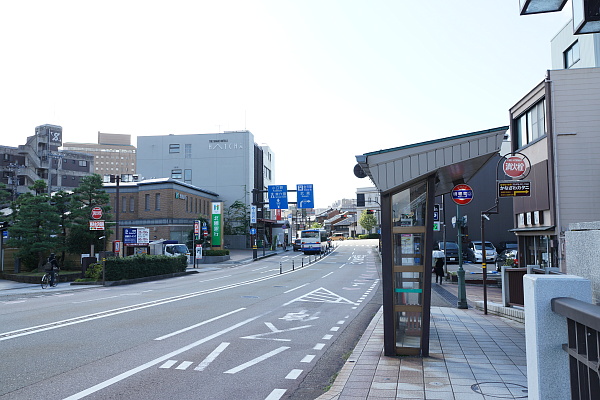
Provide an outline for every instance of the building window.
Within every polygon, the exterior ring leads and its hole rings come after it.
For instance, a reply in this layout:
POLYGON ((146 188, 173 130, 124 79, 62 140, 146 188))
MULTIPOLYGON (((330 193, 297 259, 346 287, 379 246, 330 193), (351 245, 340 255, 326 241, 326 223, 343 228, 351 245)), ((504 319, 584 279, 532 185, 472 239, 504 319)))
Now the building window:
POLYGON ((174 179, 182 179, 182 170, 180 169, 173 169, 171 174, 171 178, 174 179))
POLYGON ((88 165, 86 160, 79 160, 79 166, 82 167, 87 167, 87 165, 88 165))
POLYGON ((190 159, 188 158, 192 158, 192 145, 190 144, 185 144, 184 146, 185 146, 184 150, 185 152, 185 156, 183 157, 190 159))
POLYGON ((155 210, 160 210, 160 193, 156 193, 155 196, 155 210))
POLYGON ((179 153, 180 151, 180 145, 178 144, 169 144, 169 153, 179 153))
POLYGON ((191 182, 192 180, 192 170, 190 169, 185 169, 184 172, 184 182, 191 182))
POLYGON ((564 61, 564 69, 568 69, 572 67, 580 60, 580 56, 579 45, 578 41, 576 41, 563 53, 564 61))
POLYGON ((515 120, 516 128, 517 148, 520 148, 538 139, 546 134, 545 117, 545 100, 541 100, 525 113, 515 120))
POLYGON ((150 196, 151 195, 147 194, 145 196, 145 210, 148 211, 150 210, 150 196))
POLYGON ((134 212, 135 210, 135 201, 134 197, 130 197, 129 201, 130 205, 130 212, 134 212))
POLYGON ((127 198, 124 196, 122 196, 121 202, 122 202, 121 206, 122 208, 122 212, 125 213, 127 212, 127 198))

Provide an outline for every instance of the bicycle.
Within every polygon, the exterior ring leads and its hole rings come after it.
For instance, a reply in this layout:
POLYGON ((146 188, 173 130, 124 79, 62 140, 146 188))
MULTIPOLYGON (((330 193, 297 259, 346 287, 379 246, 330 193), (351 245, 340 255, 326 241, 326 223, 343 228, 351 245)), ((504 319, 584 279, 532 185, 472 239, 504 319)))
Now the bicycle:
MULTIPOLYGON (((51 275, 50 272, 46 272, 42 277, 41 281, 41 285, 42 289, 43 289, 47 288, 50 284, 51 279, 51 275)), ((55 276, 54 283, 53 287, 56 287, 58 283, 59 279, 59 274, 57 269, 54 274, 55 276)))

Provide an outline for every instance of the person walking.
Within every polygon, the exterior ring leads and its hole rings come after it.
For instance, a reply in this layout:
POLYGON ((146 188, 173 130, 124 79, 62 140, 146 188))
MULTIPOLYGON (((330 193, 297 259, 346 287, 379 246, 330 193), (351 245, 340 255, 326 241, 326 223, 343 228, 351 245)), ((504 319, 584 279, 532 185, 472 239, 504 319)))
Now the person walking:
POLYGON ((445 253, 436 247, 433 252, 433 264, 434 262, 433 271, 436 276, 436 283, 442 284, 444 276, 444 263, 445 253))

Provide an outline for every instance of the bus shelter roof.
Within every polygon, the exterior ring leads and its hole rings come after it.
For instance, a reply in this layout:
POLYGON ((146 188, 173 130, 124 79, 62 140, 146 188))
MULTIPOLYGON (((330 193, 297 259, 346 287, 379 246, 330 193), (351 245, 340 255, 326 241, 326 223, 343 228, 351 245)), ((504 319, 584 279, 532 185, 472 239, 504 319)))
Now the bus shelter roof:
POLYGON ((399 147, 376 151, 356 156, 359 165, 379 190, 383 193, 394 192, 407 185, 421 180, 432 174, 436 174, 435 196, 450 192, 456 183, 468 182, 487 161, 500 151, 501 145, 505 135, 508 130, 508 126, 496 128, 453 136, 399 147))

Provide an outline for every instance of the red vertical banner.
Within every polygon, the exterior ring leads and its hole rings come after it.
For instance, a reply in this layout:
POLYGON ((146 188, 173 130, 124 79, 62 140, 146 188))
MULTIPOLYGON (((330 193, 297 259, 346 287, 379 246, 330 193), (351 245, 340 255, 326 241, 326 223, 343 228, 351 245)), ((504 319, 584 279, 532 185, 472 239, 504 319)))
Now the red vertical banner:
POLYGON ((281 221, 281 209, 277 209, 275 210, 276 212, 276 219, 277 221, 281 221))

